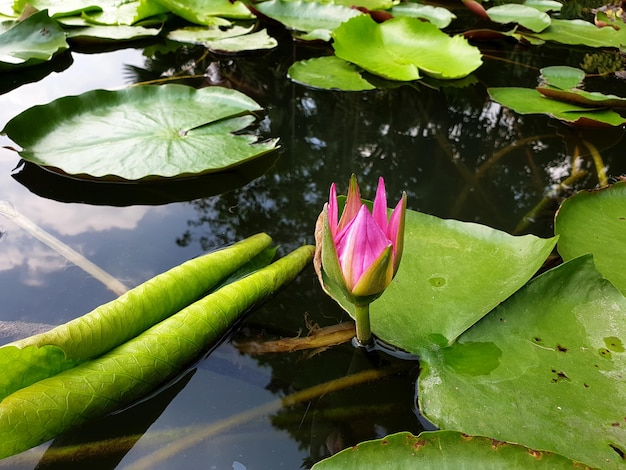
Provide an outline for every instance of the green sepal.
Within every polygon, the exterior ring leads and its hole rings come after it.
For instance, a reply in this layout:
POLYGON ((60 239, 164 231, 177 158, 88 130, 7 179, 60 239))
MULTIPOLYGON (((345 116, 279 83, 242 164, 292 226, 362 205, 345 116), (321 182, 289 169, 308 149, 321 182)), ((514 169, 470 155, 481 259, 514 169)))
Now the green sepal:
POLYGON ((387 287, 390 284, 394 274, 393 257, 393 246, 391 245, 384 249, 378 257, 368 268, 362 275, 357 283, 353 288, 352 293, 359 304, 363 304, 362 299, 374 296, 378 297, 387 287))

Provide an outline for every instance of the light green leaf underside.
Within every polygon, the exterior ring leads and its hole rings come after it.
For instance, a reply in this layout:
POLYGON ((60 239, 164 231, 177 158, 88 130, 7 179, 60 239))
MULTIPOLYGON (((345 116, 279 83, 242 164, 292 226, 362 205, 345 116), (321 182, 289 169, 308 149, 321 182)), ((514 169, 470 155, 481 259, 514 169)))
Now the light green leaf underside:
POLYGON ((361 71, 357 66, 335 56, 326 56, 317 58, 295 62, 288 70, 288 75, 293 81, 313 87, 325 89, 335 89, 347 91, 363 91, 377 88, 363 77, 361 71))
POLYGON ((626 272, 624 268, 624 260, 626 256, 626 182, 621 182, 597 191, 582 191, 564 201, 556 216, 555 223, 555 231, 560 237, 557 247, 559 253, 566 261, 587 253, 593 254, 596 267, 604 277, 613 283, 622 293, 626 295, 626 272))
POLYGON ((383 340, 408 351, 419 354, 437 344, 443 345, 453 342, 458 336, 526 283, 542 264, 554 247, 556 239, 542 239, 532 236, 515 237, 482 225, 442 219, 407 209, 404 252, 398 273, 381 298, 371 304, 371 317, 372 331, 383 340))
POLYGON ((43 442, 72 427, 120 408, 145 395, 181 371, 223 335, 239 316, 258 303, 266 299, 291 280, 311 261, 313 247, 303 246, 274 263, 201 299, 102 356, 17 391, 0 401, 0 458, 4 458, 43 442))
POLYGON ((333 32, 333 46, 338 57, 355 64, 372 73, 391 80, 412 81, 420 78, 420 71, 436 78, 460 78, 468 75, 482 64, 480 51, 460 36, 451 37, 441 31, 434 25, 415 18, 403 17, 394 18, 378 24, 368 15, 360 15, 345 22, 333 32))
POLYGON ((472 436, 450 431, 420 432, 419 437, 407 432, 396 433, 377 440, 367 441, 348 448, 314 465, 312 470, 370 470, 391 469, 450 470, 466 469, 499 470, 540 469, 551 470, 579 468, 572 461, 554 453, 532 451, 523 446, 498 442, 486 437, 472 436))
POLYGON ((148 177, 169 177, 195 175, 223 170, 276 149, 276 141, 256 143, 257 137, 250 135, 233 135, 256 120, 250 113, 260 110, 258 104, 240 92, 218 87, 206 87, 198 90, 180 85, 158 86, 139 86, 120 91, 94 90, 81 95, 61 98, 48 104, 31 108, 11 120, 2 131, 24 149, 19 153, 24 159, 46 167, 59 168, 68 174, 98 177, 112 176, 128 180, 135 180, 148 177))
POLYGON ((75 364, 100 355, 121 344, 194 301, 225 277, 252 259, 271 244, 271 238, 264 234, 259 234, 225 249, 213 252, 186 262, 141 284, 114 300, 98 307, 91 312, 46 332, 17 341, 0 348, 0 363, 3 373, 0 377, 0 400, 12 392, 43 378, 51 376, 75 364), (28 368, 35 363, 35 368, 28 368))
POLYGON ((521 444, 531 448, 552 451, 597 468, 608 469, 624 468, 620 453, 626 451, 626 380, 626 355, 623 350, 626 339, 626 299, 595 270, 591 256, 574 259, 538 277, 462 335, 453 346, 422 356, 423 369, 418 382, 421 411, 439 427, 521 444))

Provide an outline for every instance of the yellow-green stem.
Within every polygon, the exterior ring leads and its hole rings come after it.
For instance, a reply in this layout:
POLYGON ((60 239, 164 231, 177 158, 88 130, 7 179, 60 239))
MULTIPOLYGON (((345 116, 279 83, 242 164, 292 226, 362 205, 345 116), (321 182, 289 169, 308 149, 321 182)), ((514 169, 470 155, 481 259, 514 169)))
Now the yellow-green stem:
POLYGON ((356 304, 355 307, 356 335, 358 341, 360 345, 365 346, 369 345, 372 341, 371 334, 370 320, 369 313, 369 304, 361 305, 356 304))

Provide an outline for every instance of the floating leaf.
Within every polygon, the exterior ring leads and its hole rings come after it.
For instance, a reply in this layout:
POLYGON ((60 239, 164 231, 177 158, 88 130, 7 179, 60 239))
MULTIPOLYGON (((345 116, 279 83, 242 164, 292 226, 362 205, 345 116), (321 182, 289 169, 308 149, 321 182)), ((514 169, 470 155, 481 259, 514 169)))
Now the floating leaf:
POLYGON ((175 41, 194 44, 201 44, 213 51, 234 52, 254 50, 270 49, 277 46, 277 41, 266 33, 266 29, 252 33, 254 26, 245 27, 236 25, 229 28, 218 27, 214 26, 204 27, 188 27, 172 31, 168 34, 168 38, 175 41))
POLYGON ((602 275, 616 286, 626 296, 626 274, 623 261, 626 257, 626 182, 620 182, 608 187, 593 191, 582 191, 565 200, 561 206, 555 219, 555 231, 560 237, 557 248, 564 260, 569 260, 587 253, 593 254, 595 264, 602 275))
POLYGON ((105 41, 131 41, 149 37, 154 37, 160 35, 160 30, 155 28, 147 28, 136 26, 91 26, 68 29, 66 34, 68 39, 75 41, 88 41, 92 42, 96 41, 100 42, 105 41))
POLYGON ((436 26, 440 29, 446 28, 456 17, 451 11, 446 8, 411 2, 405 2, 394 6, 390 11, 394 17, 404 16, 423 19, 427 20, 436 26))
POLYGON ((192 23, 203 25, 209 25, 214 24, 215 17, 221 17, 239 19, 249 19, 255 17, 241 1, 235 0, 232 2, 229 0, 154 0, 168 10, 192 23))
POLYGON ((337 28, 340 24, 355 16, 365 16, 360 11, 345 6, 328 3, 324 4, 315 2, 301 1, 270 0, 256 4, 254 7, 257 11, 270 18, 279 22, 289 29, 305 32, 320 31, 324 31, 330 40, 330 32, 337 28))
POLYGON ((349 7, 363 7, 369 10, 387 10, 391 9, 394 5, 399 3, 400 0, 338 0, 334 0, 333 3, 337 5, 341 5, 349 7))
POLYGON ((574 104, 585 107, 599 108, 626 107, 626 99, 615 95, 608 95, 598 92, 590 92, 576 89, 566 90, 548 86, 538 86, 537 91, 542 95, 552 99, 574 104))
POLYGON ((167 12, 169 11, 157 2, 137 1, 129 1, 122 3, 115 2, 108 5, 102 6, 102 11, 90 12, 83 13, 82 18, 93 24, 115 26, 124 25, 129 26, 167 12))
POLYGON ((555 452, 577 461, 602 469, 623 469, 626 440, 625 414, 626 406, 626 355, 623 350, 626 339, 626 298, 596 271, 591 256, 569 261, 535 279, 461 336, 454 345, 422 356, 422 372, 418 380, 420 407, 425 416, 441 428, 513 442, 532 448, 555 452))
POLYGON ((610 27, 600 28, 591 23, 581 20, 563 20, 553 19, 551 23, 550 27, 539 33, 532 33, 533 37, 546 41, 555 41, 563 44, 576 45, 583 45, 591 47, 611 47, 618 48, 626 43, 626 29, 617 30, 610 27))
POLYGON ((543 12, 554 11, 559 12, 563 6, 560 2, 553 0, 524 0, 523 5, 529 6, 543 12))
POLYGON ((43 11, 34 14, 22 21, 15 22, 6 30, 0 34, 0 70, 34 65, 48 61, 56 54, 69 48, 63 31, 56 21, 49 18, 47 12, 43 11))
POLYGON ((496 441, 487 437, 473 436, 451 431, 420 432, 419 437, 407 432, 396 433, 377 440, 367 441, 348 448, 314 465, 312 470, 377 470, 385 468, 407 469, 416 468, 423 470, 454 470, 462 468, 488 470, 546 469, 551 470, 580 468, 574 462, 554 453, 531 450, 523 446, 496 441))
MULTIPOLYGON (((419 355, 436 345, 443 346, 453 343, 457 337, 526 283, 536 272, 553 249, 557 239, 542 239, 531 235, 515 236, 481 225, 442 219, 407 209, 406 215, 403 257, 397 275, 382 296, 371 304, 370 309, 372 332, 381 339, 395 346, 419 355)), ((346 311, 351 312, 352 306, 333 291, 333 297, 339 300, 346 311)))
POLYGON ((15 0, 13 10, 21 12, 27 7, 42 11, 47 10, 51 17, 58 17, 78 15, 84 12, 89 12, 102 11, 102 4, 109 5, 114 3, 110 0, 63 0, 15 0))
POLYGON ((534 89, 512 87, 488 88, 489 94, 494 100, 520 114, 545 114, 568 123, 576 125, 593 127, 614 126, 620 126, 626 123, 626 119, 613 111, 605 109, 594 109, 547 98, 538 91, 534 89))
POLYGON ((541 79, 550 85, 565 90, 575 88, 581 85, 585 77, 585 72, 578 68, 567 66, 551 66, 549 67, 545 67, 540 70, 541 74, 541 79))
POLYGON ((470 45, 462 36, 449 37, 434 25, 414 18, 398 17, 378 24, 368 15, 362 15, 353 18, 341 25, 333 33, 334 41, 333 46, 338 57, 358 65, 369 72, 391 80, 412 81, 420 78, 419 70, 436 78, 460 78, 468 75, 482 64, 480 50, 470 45))
POLYGON ((19 154, 26 160, 46 167, 57 168, 68 174, 101 177, 111 176, 128 180, 135 180, 148 177, 169 177, 195 175, 223 170, 276 149, 276 141, 256 143, 257 137, 249 135, 232 134, 250 125, 255 119, 250 113, 260 110, 258 104, 240 92, 218 87, 196 89, 180 85, 134 87, 120 91, 94 90, 78 96, 63 97, 51 103, 30 108, 11 120, 2 131, 24 149, 19 154))
POLYGON ((289 78, 299 83, 318 88, 327 89, 335 89, 347 91, 362 91, 375 89, 376 87, 363 77, 361 71, 358 67, 335 56, 328 56, 295 62, 288 70, 289 78))
POLYGON ((545 13, 533 7, 520 4, 505 4, 489 8, 486 12, 490 20, 501 24, 516 23, 534 32, 540 32, 547 28, 551 23, 550 17, 545 13))

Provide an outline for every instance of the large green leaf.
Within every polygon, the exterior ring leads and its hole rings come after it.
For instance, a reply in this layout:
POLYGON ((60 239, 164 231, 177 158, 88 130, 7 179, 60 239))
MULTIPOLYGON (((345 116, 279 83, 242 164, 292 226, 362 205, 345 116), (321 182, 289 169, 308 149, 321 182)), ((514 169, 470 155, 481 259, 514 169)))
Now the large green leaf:
MULTIPOLYGON (((223 335, 236 319, 255 305, 265 300, 290 281, 311 261, 314 247, 303 246, 272 264, 218 290, 194 303, 102 356, 12 393, 0 402, 0 459, 39 444, 70 428, 118 409, 142 397, 180 372, 223 335)), ((158 297, 152 301, 158 303, 158 297)))
POLYGON ((194 259, 173 268, 132 289, 118 298, 97 308, 93 311, 49 331, 20 340, 0 348, 0 366, 3 372, 0 376, 0 400, 17 390, 90 358, 96 357, 132 338, 200 297, 224 278, 249 261, 270 245, 272 239, 265 234, 258 234, 232 246, 194 259))
POLYGON ((626 182, 620 182, 603 189, 592 191, 582 191, 565 200, 561 206, 555 218, 555 231, 560 237, 557 248, 563 259, 570 260, 586 253, 592 253, 597 269, 626 296, 626 272, 623 261, 626 257, 626 182))
POLYGON ((544 12, 540 11, 534 7, 520 4, 505 4, 492 7, 486 10, 490 20, 501 24, 516 23, 534 32, 540 32, 547 28, 551 23, 550 17, 544 12))
POLYGON ((401 17, 391 19, 380 24, 375 22, 369 15, 359 15, 345 22, 333 32, 334 41, 333 46, 338 57, 353 63, 374 74, 393 80, 412 81, 420 78, 420 71, 436 78, 460 78, 468 75, 482 64, 480 51, 461 36, 450 37, 441 31, 434 25, 415 18, 401 17))
POLYGON ((48 61, 56 54, 69 48, 65 38, 65 34, 56 21, 52 20, 44 10, 36 13, 21 21, 3 23, 0 29, 0 70, 3 70, 33 65, 48 61))
POLYGON ((623 469, 626 449, 626 357, 624 346, 626 339, 626 298, 597 272, 590 256, 572 260, 538 277, 462 335, 454 345, 423 356, 418 395, 422 412, 439 427, 521 444, 531 448, 551 451, 595 467, 607 469, 623 469))
POLYGON ((345 61, 335 56, 326 56, 295 62, 288 70, 289 78, 297 82, 317 88, 328 89, 337 89, 347 91, 362 91, 375 89, 376 87, 363 77, 362 70, 355 65, 345 61))
POLYGON ((50 16, 57 17, 79 15, 83 12, 92 11, 102 11, 103 7, 109 6, 113 4, 115 0, 15 0, 14 7, 14 11, 21 12, 28 8, 33 8, 37 10, 47 10, 50 16))
POLYGON ((451 431, 420 432, 419 437, 407 432, 396 433, 377 440, 367 441, 348 448, 314 465, 312 470, 369 470, 392 469, 449 470, 467 469, 496 470, 540 469, 553 470, 579 468, 574 462, 557 454, 532 450, 522 446, 498 441, 486 437, 472 436, 451 431))
POLYGON ((32 107, 11 120, 2 131, 24 149, 19 153, 24 159, 46 167, 58 168, 71 175, 112 176, 128 180, 135 180, 148 177, 168 177, 194 175, 223 170, 276 149, 276 140, 254 144, 258 139, 253 135, 232 134, 250 125, 256 119, 249 114, 260 109, 256 102, 237 91, 218 87, 209 87, 198 90, 180 85, 140 86, 118 91, 94 90, 78 96, 64 97, 45 105, 32 107))
MULTIPOLYGON (((434 347, 448 345, 486 314, 524 285, 536 272, 553 249, 557 238, 543 239, 531 235, 515 236, 481 225, 437 218, 407 209, 405 223, 405 234, 403 255, 397 275, 381 297, 370 305, 372 332, 381 339, 404 350, 420 355, 434 347)), ((331 293, 349 313, 353 307, 336 292, 331 293)))
POLYGON ((257 11, 270 18, 281 23, 289 29, 305 32, 321 31, 325 31, 326 39, 330 41, 330 32, 337 28, 341 23, 355 16, 365 16, 360 11, 341 5, 337 5, 330 3, 321 3, 304 1, 268 0, 268 1, 259 3, 254 6, 257 11))
POLYGON ((242 1, 235 0, 232 2, 229 0, 154 0, 170 11, 190 22, 202 25, 212 25, 215 17, 220 17, 240 19, 248 19, 254 17, 242 1))
POLYGON ((548 98, 544 96, 536 89, 514 87, 488 88, 489 95, 496 101, 520 114, 546 114, 563 121, 580 126, 620 126, 626 123, 626 119, 614 111, 603 108, 595 109, 548 98))

